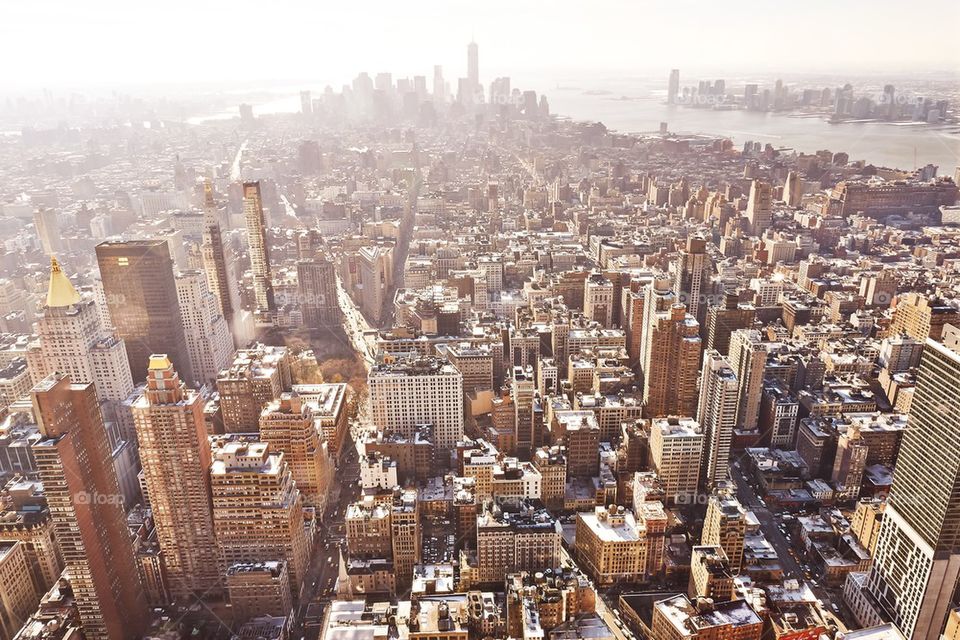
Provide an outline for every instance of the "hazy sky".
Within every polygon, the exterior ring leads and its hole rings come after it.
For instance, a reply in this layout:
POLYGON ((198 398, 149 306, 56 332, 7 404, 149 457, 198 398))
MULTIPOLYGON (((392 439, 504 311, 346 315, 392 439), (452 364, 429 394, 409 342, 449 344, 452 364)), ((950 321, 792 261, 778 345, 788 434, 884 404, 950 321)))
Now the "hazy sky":
POLYGON ((360 70, 431 75, 433 64, 443 64, 448 80, 465 74, 465 45, 473 35, 480 46, 481 79, 486 83, 497 74, 523 75, 577 71, 620 72, 657 75, 672 67, 734 73, 879 70, 892 64, 898 70, 960 70, 960 0, 927 0, 913 4, 888 0, 667 0, 489 0, 470 2, 451 0, 366 1, 220 0, 8 0, 0 28, 0 53, 5 64, 4 82, 10 88, 213 81, 311 79, 340 84, 360 70))

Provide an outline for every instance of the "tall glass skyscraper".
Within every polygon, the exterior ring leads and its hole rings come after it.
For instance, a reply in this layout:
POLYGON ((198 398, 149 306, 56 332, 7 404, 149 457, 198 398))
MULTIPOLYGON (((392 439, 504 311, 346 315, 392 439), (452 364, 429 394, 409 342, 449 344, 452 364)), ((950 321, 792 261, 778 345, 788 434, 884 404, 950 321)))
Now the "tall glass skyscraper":
POLYGON ((896 624, 904 635, 915 640, 934 640, 939 638, 948 612, 955 601, 960 571, 960 352, 932 340, 927 340, 921 361, 915 394, 910 414, 910 426, 904 438, 877 546, 876 556, 866 586, 878 614, 896 624))

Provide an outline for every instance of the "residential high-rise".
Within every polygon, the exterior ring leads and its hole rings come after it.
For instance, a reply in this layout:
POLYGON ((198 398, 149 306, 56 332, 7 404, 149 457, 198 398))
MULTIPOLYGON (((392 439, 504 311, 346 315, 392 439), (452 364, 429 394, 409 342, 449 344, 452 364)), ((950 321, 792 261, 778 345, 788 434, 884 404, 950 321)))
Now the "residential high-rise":
POLYGON ((201 248, 203 268, 206 276, 209 291, 216 297, 221 314, 232 329, 234 310, 231 292, 231 280, 227 266, 217 208, 213 193, 212 185, 209 180, 204 183, 204 225, 201 248))
POLYGON ((887 505, 879 533, 874 561, 865 588, 884 617, 895 623, 904 636, 918 640, 933 640, 940 637, 948 612, 955 602, 960 572, 960 441, 956 436, 960 429, 960 353, 930 339, 925 346, 910 414, 910 428, 904 436, 887 505))
POLYGON ((699 326, 695 318, 688 314, 684 305, 676 301, 676 297, 667 280, 656 280, 647 287, 644 306, 645 320, 644 324, 642 357, 643 361, 645 412, 651 417, 672 415, 693 416, 696 408, 697 394, 697 381, 700 365, 700 347, 699 326))
POLYGON ((154 353, 167 353, 184 380, 194 379, 183 327, 172 261, 167 240, 134 240, 130 241, 109 241, 97 245, 96 251, 104 292, 113 326, 125 343, 132 377, 135 382, 145 380, 150 355, 154 353))
POLYGON ((313 507, 322 512, 326 504, 326 499, 333 472, 333 464, 325 445, 321 441, 316 419, 311 405, 295 392, 283 392, 278 400, 271 401, 263 410, 259 420, 260 440, 269 443, 273 450, 283 453, 306 506, 313 507))
POLYGON ((200 271, 183 271, 177 275, 176 284, 186 344, 194 379, 188 381, 191 385, 212 384, 216 381, 219 372, 228 365, 233 354, 233 341, 227 321, 223 316, 216 298, 207 288, 207 280, 200 271))
POLYGON ((263 207, 260 183, 256 181, 243 183, 243 209, 248 241, 248 247, 251 266, 256 314, 260 323, 270 324, 276 308, 273 289, 269 250, 266 232, 267 224, 263 207))
POLYGON ((433 358, 423 358, 414 360, 400 360, 394 363, 377 365, 371 371, 368 377, 370 412, 374 426, 379 430, 395 432, 407 437, 413 437, 418 425, 433 424, 437 447, 450 450, 463 436, 463 377, 452 364, 433 358))
POLYGON ((750 227, 750 232, 754 235, 760 235, 772 225, 772 189, 769 183, 755 178, 751 184, 746 212, 750 227))
POLYGON ((233 564, 284 560, 288 563, 291 593, 297 595, 308 566, 310 542, 306 535, 302 499, 283 453, 271 451, 269 443, 235 437, 218 439, 212 446, 212 463, 210 471, 213 505, 213 520, 221 573, 225 573, 233 564))
POLYGON ((757 429, 760 405, 762 400, 763 380, 767 356, 767 348, 758 330, 735 330, 731 335, 729 361, 737 378, 740 389, 740 396, 737 406, 737 426, 748 431, 757 429))
POLYGON ((708 488, 728 479, 730 451, 736 422, 739 387, 737 378, 727 359, 715 351, 705 351, 700 383, 700 395, 698 411, 698 420, 704 432, 705 439, 704 472, 701 482, 708 488))
POLYGON ((697 495, 704 450, 704 437, 699 424, 692 418, 672 418, 659 418, 652 421, 650 442, 651 462, 661 481, 668 501, 672 504, 686 504, 697 495))
POLYGON ((706 349, 716 349, 721 355, 728 355, 731 333, 738 329, 748 329, 752 327, 756 316, 756 308, 751 304, 740 304, 739 295, 734 291, 727 291, 724 295, 724 305, 710 306, 707 312, 706 327, 706 349))
POLYGON ((210 449, 203 414, 205 399, 195 390, 186 388, 170 360, 163 354, 155 354, 149 361, 146 389, 133 405, 133 414, 139 441, 143 475, 171 594, 179 601, 192 603, 193 599, 212 592, 219 592, 221 580, 218 568, 212 518, 212 508, 208 470, 211 462, 210 449))
POLYGON ((669 76, 668 85, 668 95, 667 100, 668 104, 677 104, 680 88, 680 73, 679 69, 672 69, 669 76))
POLYGON ((686 307, 688 312, 695 317, 701 326, 705 326, 708 296, 711 292, 711 277, 713 270, 713 264, 710 256, 706 251, 706 239, 692 237, 687 239, 686 247, 678 253, 678 258, 672 265, 674 274, 673 289, 675 293, 686 307))
POLYGON ((144 592, 140 583, 118 483, 112 462, 99 405, 93 383, 75 384, 65 375, 53 374, 36 386, 31 393, 34 410, 43 437, 31 446, 53 520, 58 543, 70 578, 85 637, 92 640, 138 639, 147 627, 148 613, 144 592))
POLYGON ((267 346, 259 343, 250 348, 238 350, 232 363, 218 375, 217 382, 223 424, 225 433, 249 433, 257 431, 262 410, 270 401, 279 399, 282 392, 291 388, 292 380, 290 356, 286 347, 267 346))

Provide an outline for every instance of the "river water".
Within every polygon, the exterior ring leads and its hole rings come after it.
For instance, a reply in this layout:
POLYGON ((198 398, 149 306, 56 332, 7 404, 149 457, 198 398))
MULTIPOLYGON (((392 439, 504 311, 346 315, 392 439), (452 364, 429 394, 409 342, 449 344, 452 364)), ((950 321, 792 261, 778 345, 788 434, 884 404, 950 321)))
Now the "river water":
MULTIPOLYGON (((658 130, 661 122, 666 122, 670 132, 721 135, 731 138, 738 146, 749 140, 772 144, 776 147, 810 153, 825 149, 835 152, 846 151, 852 160, 865 160, 876 165, 910 170, 928 164, 938 165, 940 174, 951 175, 960 164, 960 125, 933 125, 922 123, 848 122, 833 125, 821 116, 796 117, 783 113, 768 113, 739 110, 723 111, 666 105, 664 90, 648 81, 606 80, 579 85, 558 83, 550 86, 533 87, 546 93, 552 113, 578 120, 600 121, 609 128, 622 132, 650 132, 658 130)), ((298 112, 300 108, 298 88, 273 89, 272 95, 253 102, 255 115, 298 112)), ((190 118, 191 123, 237 117, 237 108, 215 114, 190 118)), ((323 87, 306 87, 318 95, 323 87)))

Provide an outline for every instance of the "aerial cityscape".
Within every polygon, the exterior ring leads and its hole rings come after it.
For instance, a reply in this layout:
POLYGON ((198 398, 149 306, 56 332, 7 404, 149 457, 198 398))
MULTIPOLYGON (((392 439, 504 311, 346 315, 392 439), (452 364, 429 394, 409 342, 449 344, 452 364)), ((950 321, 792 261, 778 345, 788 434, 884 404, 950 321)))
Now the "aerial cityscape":
POLYGON ((650 3, 641 72, 613 52, 630 25, 616 25, 619 0, 601 0, 603 19, 568 4, 477 2, 335 7, 305 46, 306 23, 329 9, 244 1, 208 29, 211 7, 72 7, 63 0, 12 9, 5 51, 13 69, 0 106, 0 640, 960 640, 960 52, 955 44, 960 8, 935 0, 925 20, 944 24, 893 42, 875 15, 862 18, 878 40, 832 41, 853 9, 811 0, 810 14, 770 35, 795 10, 740 0, 701 10, 721 27, 738 21, 765 35, 710 48, 692 2, 650 3), (323 48, 309 63, 289 52, 298 46, 323 48), (823 42, 808 28, 814 19, 826 23, 823 42), (685 47, 664 45, 689 27, 685 47), (772 52, 777 36, 792 53, 772 52), (44 28, 51 37, 25 47, 44 28))

